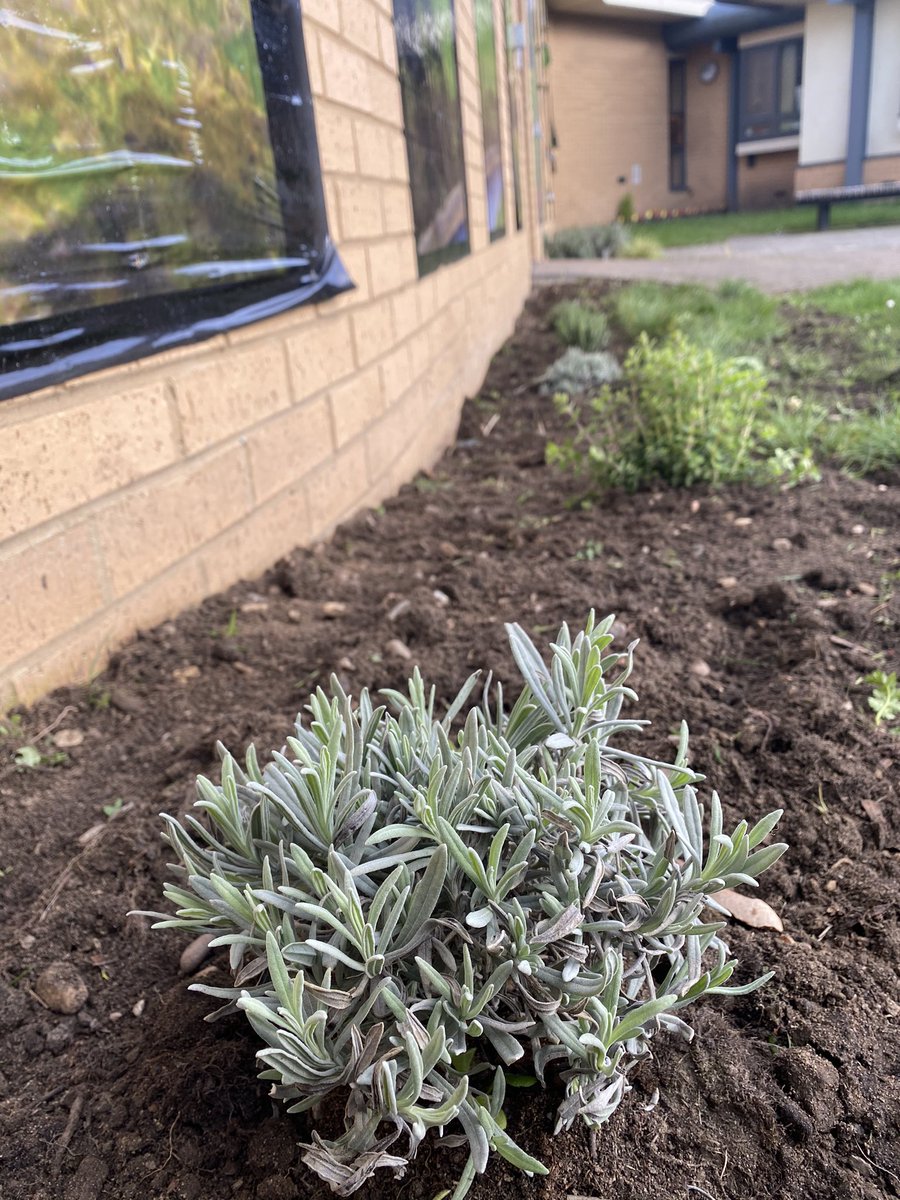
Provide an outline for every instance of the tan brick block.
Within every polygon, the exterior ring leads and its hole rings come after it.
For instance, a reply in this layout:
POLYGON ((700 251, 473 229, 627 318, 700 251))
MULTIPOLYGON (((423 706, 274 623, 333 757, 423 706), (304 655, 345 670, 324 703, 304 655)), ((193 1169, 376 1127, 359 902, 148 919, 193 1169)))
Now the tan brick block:
POLYGON ((432 357, 431 344, 430 326, 425 326, 411 338, 408 344, 410 357, 411 374, 414 380, 419 379, 427 369, 432 357))
POLYGON ((408 157, 405 136, 401 130, 393 130, 390 142, 391 178, 398 182, 403 183, 408 188, 410 184, 408 157))
POLYGON ((341 172, 354 175, 358 169, 354 138, 352 114, 324 100, 317 102, 315 106, 315 118, 321 163, 324 172, 341 172))
POLYGON ((351 318, 358 365, 363 366, 384 354, 394 344, 395 336, 391 304, 388 298, 375 302, 353 312, 351 318))
POLYGON ((367 111, 377 114, 380 119, 399 130, 403 129, 402 103, 399 78, 395 71, 390 71, 380 64, 370 60, 368 64, 368 98, 367 111))
POLYGON ((340 32, 340 8, 338 0, 303 0, 302 14, 304 26, 309 19, 335 32, 340 32))
POLYGON ((364 443, 360 440, 348 446, 332 460, 319 469, 308 481, 306 490, 309 508, 311 536, 316 538, 324 536, 338 522, 349 517, 358 507, 368 488, 366 456, 364 443))
POLYGON ((372 292, 377 296, 393 291, 415 280, 418 275, 414 239, 411 235, 406 237, 395 237, 367 246, 367 253, 372 292))
POLYGON ((410 189, 406 183, 401 184, 383 184, 382 189, 382 199, 384 219, 384 226, 386 234, 407 234, 413 232, 414 226, 410 189))
POLYGON ((396 403, 410 385, 412 381, 412 374, 409 349, 407 345, 401 345, 385 357, 379 365, 383 396, 388 407, 396 403))
POLYGON ((378 238, 384 231, 383 217, 379 184, 374 182, 361 179, 339 179, 334 182, 341 216, 341 225, 344 240, 378 238))
POLYGON ((359 117, 354 120, 354 131, 360 174, 382 180, 392 178, 393 163, 392 156, 392 142, 396 135, 396 131, 377 120, 367 117, 359 117))
POLYGON ((334 451, 330 411, 327 398, 321 397, 277 417, 249 435, 247 441, 256 502, 260 504, 292 483, 301 479, 334 451))
POLYGON ((399 292, 394 293, 391 298, 391 303, 394 321, 394 328, 399 341, 412 335, 420 326, 418 291, 417 285, 411 285, 399 292))
POLYGON ((373 57, 380 58, 380 46, 378 26, 378 12, 371 0, 340 0, 342 34, 349 42, 373 57))
POLYGON ((341 215, 338 197, 337 183, 335 179, 326 177, 323 182, 327 222, 330 235, 336 244, 340 244, 343 240, 341 215))
POLYGON ((340 258, 354 285, 351 290, 328 300, 326 310, 330 315, 354 309, 371 298, 372 292, 370 282, 365 242, 350 242, 339 245, 340 258))
POLYGON ((108 574, 116 597, 125 596, 184 557, 246 514, 252 505, 244 447, 234 446, 213 456, 190 464, 160 481, 119 497, 98 516, 98 534, 108 574))
POLYGON ((80 406, 30 417, 20 408, 21 420, 0 428, 0 539, 12 536, 171 463, 180 455, 163 379, 105 395, 90 392, 91 399, 80 406))
POLYGON ((344 42, 323 33, 319 37, 319 47, 322 65, 324 94, 330 99, 364 111, 373 111, 372 96, 370 85, 370 61, 360 52, 351 48, 344 42))
POLYGON ((283 344, 280 339, 272 338, 249 344, 246 349, 231 350, 212 361, 182 371, 174 381, 176 402, 186 453, 192 454, 234 435, 290 404, 291 393, 283 344))
POLYGON ((314 28, 306 27, 304 31, 304 44, 311 90, 314 98, 325 96, 325 87, 320 49, 320 33, 314 28))
POLYGON ((311 535, 306 487, 303 482, 286 489, 202 549, 197 556, 205 571, 206 593, 224 590, 242 578, 252 577, 267 569, 297 546, 308 543, 311 535))
POLYGON ((101 565, 96 551, 90 522, 83 522, 64 531, 25 546, 0 558, 0 610, 4 615, 0 627, 0 664, 12 664, 25 657, 59 635, 73 628, 102 608, 106 600, 101 565))
POLYGON ((381 59, 390 72, 397 74, 398 70, 398 61, 396 35, 392 15, 380 14, 378 19, 379 42, 381 59))
POLYGON ((319 321, 287 339, 287 352, 296 398, 299 400, 313 395, 348 375, 354 368, 353 348, 349 318, 340 314, 319 321))
POLYGON ((351 440, 384 410, 379 369, 375 366, 359 372, 331 392, 331 403, 336 440, 339 447, 351 440))

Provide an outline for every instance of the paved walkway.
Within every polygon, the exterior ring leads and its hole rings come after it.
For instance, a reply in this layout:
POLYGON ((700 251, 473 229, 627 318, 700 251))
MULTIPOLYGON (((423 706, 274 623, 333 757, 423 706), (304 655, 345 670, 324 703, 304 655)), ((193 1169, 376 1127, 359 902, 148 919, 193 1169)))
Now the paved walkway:
POLYGON ((714 284, 727 279, 742 279, 769 293, 808 289, 855 278, 900 278, 900 226, 892 226, 818 233, 736 237, 720 243, 670 249, 656 260, 549 260, 535 264, 534 279, 537 284, 563 282, 579 278, 650 279, 665 282, 697 282, 714 284))

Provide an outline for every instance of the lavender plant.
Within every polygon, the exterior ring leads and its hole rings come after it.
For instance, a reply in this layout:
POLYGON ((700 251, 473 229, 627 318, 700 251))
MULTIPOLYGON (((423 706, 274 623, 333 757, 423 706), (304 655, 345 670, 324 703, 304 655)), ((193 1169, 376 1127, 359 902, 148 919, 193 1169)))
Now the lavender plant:
POLYGON ((435 715, 435 695, 416 670, 405 693, 390 691, 378 706, 365 690, 354 704, 336 679, 310 699, 310 728, 301 725, 263 769, 251 747, 243 770, 224 749, 220 785, 200 777, 196 816, 166 817, 166 837, 180 861, 164 894, 177 911, 155 925, 210 932, 229 950, 234 988, 192 987, 226 1002, 216 1015, 240 1008, 261 1040, 261 1076, 293 1113, 313 1109, 335 1092, 346 1097, 344 1133, 330 1141, 313 1132, 303 1160, 341 1196, 350 1195, 380 1167, 401 1173, 430 1129, 448 1146, 468 1145, 468 1160, 453 1196, 461 1200, 493 1150, 529 1174, 546 1170, 507 1134, 503 1110, 507 1071, 528 1069, 543 1085, 551 1075, 565 1085, 556 1130, 580 1118, 593 1128, 605 1123, 629 1089, 628 1074, 661 1028, 692 1037, 681 1011, 704 995, 747 993, 770 976, 736 988, 727 984, 735 968, 711 896, 720 888, 749 884, 781 856, 785 845, 760 846, 781 813, 725 834, 718 796, 701 805, 687 760, 687 727, 673 763, 652 760, 622 746, 646 723, 621 716, 635 642, 623 653, 610 648, 612 617, 597 623, 593 615, 574 639, 564 624, 545 662, 519 625, 506 627, 525 687, 509 709, 500 685, 471 704, 479 678, 473 675, 444 714, 435 715))

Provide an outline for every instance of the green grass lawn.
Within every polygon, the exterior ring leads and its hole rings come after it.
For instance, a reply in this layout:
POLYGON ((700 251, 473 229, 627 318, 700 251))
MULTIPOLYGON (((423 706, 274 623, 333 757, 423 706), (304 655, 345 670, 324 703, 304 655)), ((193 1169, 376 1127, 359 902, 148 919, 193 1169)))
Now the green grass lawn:
MULTIPOLYGON (((719 242, 737 236, 814 232, 816 224, 816 205, 807 205, 770 211, 717 214, 643 222, 633 227, 635 231, 649 234, 664 248, 719 242)), ((900 224, 900 200, 879 200, 867 202, 849 202, 834 204, 831 210, 831 228, 847 229, 881 225, 900 224)))

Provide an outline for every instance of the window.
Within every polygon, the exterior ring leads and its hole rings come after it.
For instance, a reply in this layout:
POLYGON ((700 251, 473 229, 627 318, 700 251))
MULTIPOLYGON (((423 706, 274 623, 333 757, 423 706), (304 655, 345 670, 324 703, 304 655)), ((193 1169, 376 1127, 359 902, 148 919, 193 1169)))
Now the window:
POLYGON ((516 74, 520 68, 521 50, 514 47, 510 34, 516 35, 523 27, 513 25, 510 0, 505 0, 504 7, 505 19, 507 82, 510 124, 510 132, 516 230, 523 229, 523 218, 521 184, 521 171, 519 155, 519 112, 515 82, 516 74))
POLYGON ((453 0, 393 0, 403 109, 419 271, 421 275, 469 253, 468 214, 456 50, 453 0))
POLYGON ((668 100, 669 114, 669 187, 671 191, 686 191, 686 64, 684 60, 669 60, 668 100))
POLYGON ((351 286, 328 238, 298 0, 83 0, 77 5, 25 5, 4 10, 0 23, 0 322, 0 397, 205 337, 351 286))
POLYGON ((794 135, 800 131, 800 97, 802 74, 802 38, 793 38, 744 49, 740 53, 740 141, 752 141, 794 135))
POLYGON ((476 41, 482 108, 482 120, 489 229, 491 241, 505 234, 506 222, 500 114, 499 84, 497 70, 497 50, 495 37, 493 0, 475 0, 476 41))

